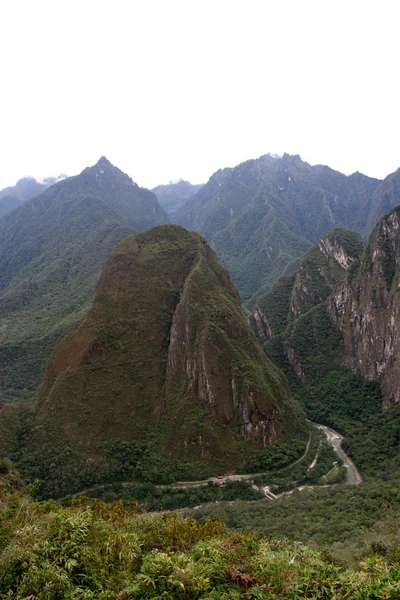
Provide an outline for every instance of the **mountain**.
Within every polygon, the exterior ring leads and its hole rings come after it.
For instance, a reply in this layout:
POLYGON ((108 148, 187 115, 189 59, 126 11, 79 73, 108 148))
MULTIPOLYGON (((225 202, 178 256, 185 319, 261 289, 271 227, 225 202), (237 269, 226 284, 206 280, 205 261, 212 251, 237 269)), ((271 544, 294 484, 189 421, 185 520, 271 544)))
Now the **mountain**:
POLYGON ((257 299, 256 305, 250 318, 250 322, 262 340, 266 340, 282 332, 296 318, 306 313, 312 308, 324 302, 335 288, 345 277, 347 271, 359 258, 365 245, 360 234, 352 230, 337 227, 333 230, 305 253, 295 274, 289 277, 284 276, 278 279, 271 290, 257 299))
POLYGON ((64 175, 62 175, 57 178, 47 178, 41 181, 37 181, 35 178, 27 177, 20 179, 15 186, 7 187, 0 191, 0 217, 1 217, 20 205, 25 201, 39 194, 55 183, 68 177, 64 175))
POLYGON ((400 352, 400 205, 380 220, 371 235, 357 271, 346 281, 337 287, 328 302, 328 312, 332 321, 343 335, 346 361, 353 369, 359 371, 367 380, 381 380, 385 407, 400 403, 400 366, 399 362, 400 352))
POLYGON ((79 175, 54 184, 42 193, 0 219, 0 386, 6 399, 17 400, 31 397, 41 379, 46 361, 54 345, 82 320, 90 304, 95 284, 103 264, 113 248, 122 238, 136 230, 141 230, 166 221, 166 216, 153 193, 140 187, 103 157, 95 166, 86 169, 79 175))
POLYGON ((157 197, 161 206, 166 212, 169 218, 172 219, 179 208, 202 187, 203 184, 194 185, 187 181, 180 179, 179 181, 155 187, 152 191, 157 197))
POLYGON ((242 314, 240 300, 227 272, 219 264, 213 251, 199 234, 171 225, 164 225, 127 237, 118 244, 105 264, 97 284, 91 309, 80 327, 64 339, 53 351, 47 365, 34 410, 31 433, 26 443, 21 469, 47 481, 53 495, 80 488, 94 480, 117 479, 123 471, 130 478, 136 474, 158 481, 172 473, 179 478, 199 478, 236 469, 251 455, 272 443, 306 437, 305 419, 292 399, 283 374, 267 359, 242 314))
POLYGON ((282 158, 267 155, 241 164, 236 167, 217 171, 210 179, 174 216, 175 221, 188 228, 198 231, 212 244, 221 262, 229 271, 245 303, 252 307, 256 298, 269 289, 281 274, 291 275, 295 271, 301 257, 307 249, 336 226, 353 227, 360 231, 364 230, 373 213, 371 200, 380 184, 378 180, 356 173, 348 177, 325 166, 311 166, 298 157, 285 154, 282 158), (366 214, 364 209, 369 204, 370 212, 366 214))
POLYGON ((371 232, 380 218, 400 203, 400 169, 399 169, 385 178, 377 188, 370 201, 365 208, 364 212, 368 217, 364 220, 364 224, 362 231, 364 235, 368 236, 371 232))
POLYGON ((324 377, 335 363, 349 365, 354 372, 359 373, 367 380, 381 382, 384 409, 400 402, 400 386, 398 358, 400 354, 399 340, 400 304, 399 296, 400 284, 400 207, 396 207, 379 221, 369 238, 367 245, 362 249, 362 241, 356 233, 337 228, 306 254, 294 278, 290 281, 284 279, 278 280, 271 292, 260 298, 250 319, 253 327, 263 341, 266 354, 293 379, 293 375, 305 383, 324 377))

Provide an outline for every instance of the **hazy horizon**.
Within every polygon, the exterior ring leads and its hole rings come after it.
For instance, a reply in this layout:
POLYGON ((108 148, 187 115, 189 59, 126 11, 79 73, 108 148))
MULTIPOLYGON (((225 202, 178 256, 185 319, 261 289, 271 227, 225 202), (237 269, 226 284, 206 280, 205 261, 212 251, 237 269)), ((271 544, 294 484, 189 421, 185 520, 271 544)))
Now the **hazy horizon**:
MULTIPOLYGON (((94 166, 98 162, 97 160, 92 164, 88 164, 82 167, 82 169, 76 173, 66 174, 68 173, 50 174, 46 174, 42 176, 36 176, 31 174, 27 174, 20 177, 13 183, 9 184, 3 187, 13 187, 19 180, 31 177, 35 179, 36 181, 41 182, 49 178, 60 178, 60 180, 80 174, 85 168, 94 166)), ((133 180, 136 183, 141 187, 152 189, 160 185, 175 184, 182 180, 187 181, 193 185, 206 184, 209 179, 217 170, 212 173, 203 181, 191 181, 184 177, 179 177, 175 179, 171 179, 167 181, 163 181, 147 187, 143 185, 132 177, 130 173, 127 173, 133 180)), ((238 163, 235 165, 226 165, 219 167, 219 169, 232 168, 242 163, 238 163)), ((276 155, 276 158, 280 159, 284 155, 278 155, 275 153, 267 152, 266 155, 276 155)), ((262 155, 255 157, 250 157, 244 161, 251 160, 255 160, 264 155, 262 155)), ((358 171, 354 171, 350 173, 343 173, 343 175, 349 177, 358 171)), ((106 155, 106 157, 115 167, 119 168, 119 165, 114 163, 106 155)), ((382 180, 392 173, 388 173, 384 177, 376 178, 382 180)), ((301 161, 307 162, 300 154, 301 161)), ((323 163, 316 163, 310 166, 320 165, 323 163)), ((331 165, 323 165, 331 168, 331 165)), ((366 173, 362 174, 372 177, 366 173)), ((100 155, 98 160, 101 158, 100 155)))
POLYGON ((104 155, 141 186, 149 188, 181 178, 194 183, 204 183, 215 171, 271 152, 297 154, 311 164, 324 164, 345 174, 359 172, 382 179, 400 166, 397 151, 400 128, 398 109, 400 92, 396 76, 400 42, 397 34, 398 12, 396 4, 384 0, 380 3, 306 0, 300 3, 295 0, 251 0, 187 1, 182 0, 135 2, 95 0, 60 2, 19 0, 0 4, 0 16, 3 27, 0 43, 3 59, 1 78, 3 92, 0 107, 0 190, 25 176, 40 177, 77 174, 104 155))

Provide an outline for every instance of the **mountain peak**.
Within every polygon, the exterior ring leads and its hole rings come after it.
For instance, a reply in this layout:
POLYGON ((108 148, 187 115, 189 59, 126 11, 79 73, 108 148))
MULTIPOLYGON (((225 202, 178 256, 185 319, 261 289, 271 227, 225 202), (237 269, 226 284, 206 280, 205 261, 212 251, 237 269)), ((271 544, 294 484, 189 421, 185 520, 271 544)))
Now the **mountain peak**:
POLYGON ((114 167, 110 161, 104 156, 101 156, 95 166, 103 166, 114 167))
POLYGON ((97 186, 105 186, 114 189, 118 181, 121 185, 136 186, 138 185, 132 181, 131 177, 112 164, 105 156, 102 156, 97 163, 90 167, 88 167, 80 174, 86 176, 94 181, 97 186))

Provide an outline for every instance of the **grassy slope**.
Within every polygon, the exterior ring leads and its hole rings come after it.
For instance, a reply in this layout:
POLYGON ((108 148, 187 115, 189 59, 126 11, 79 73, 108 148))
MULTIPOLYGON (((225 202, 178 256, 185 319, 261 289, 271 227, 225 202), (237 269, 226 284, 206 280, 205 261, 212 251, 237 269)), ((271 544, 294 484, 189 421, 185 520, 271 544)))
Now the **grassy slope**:
POLYGON ((37 597, 49 600, 68 599, 104 600, 112 598, 136 599, 165 598, 186 600, 190 598, 225 600, 253 599, 334 598, 397 598, 400 592, 399 554, 395 546, 372 546, 354 570, 335 561, 327 552, 321 553, 299 543, 259 537, 253 534, 230 534, 220 522, 213 519, 199 522, 191 518, 184 519, 174 514, 152 516, 129 513, 118 503, 107 506, 101 503, 80 501, 75 507, 61 507, 53 502, 34 503, 21 492, 5 491, 4 486, 0 498, 4 510, 0 519, 0 592, 4 597, 22 600, 28 597, 37 597))

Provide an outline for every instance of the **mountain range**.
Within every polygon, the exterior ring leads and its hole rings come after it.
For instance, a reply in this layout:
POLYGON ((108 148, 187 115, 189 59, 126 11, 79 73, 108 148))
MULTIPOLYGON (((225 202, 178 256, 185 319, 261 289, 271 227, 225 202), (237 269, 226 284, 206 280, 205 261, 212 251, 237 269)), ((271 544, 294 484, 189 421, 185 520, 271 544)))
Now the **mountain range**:
MULTIPOLYGON (((24 435, 19 457, 34 457, 41 480, 52 463, 77 465, 88 481, 98 469, 100 478, 118 465, 109 461, 111 450, 140 472, 200 475, 239 468, 240 460, 265 445, 304 436, 304 420, 276 366, 283 369, 293 388, 322 380, 334 365, 346 365, 367 379, 380 381, 385 409, 399 402, 398 364, 398 306, 399 225, 397 208, 381 219, 365 245, 364 239, 378 214, 398 203, 399 170, 380 182, 357 173, 348 177, 322 166, 311 167, 297 156, 265 156, 216 173, 198 189, 183 181, 156 189, 176 220, 200 231, 201 235, 167 223, 168 218, 154 193, 140 187, 104 157, 77 176, 61 180, 0 218, 0 384, 2 391, 1 426, 5 443, 12 445, 18 431, 35 432, 24 435), (240 294, 253 309, 250 321, 263 346, 267 359, 240 314, 240 300, 226 271, 218 264, 216 255, 237 281, 240 294), (30 403, 41 380, 37 401, 28 412, 3 403, 30 403), (343 227, 344 220, 359 231, 343 227), (82 463, 94 465, 87 472, 82 463)), ((63 476, 57 466, 53 474, 53 482, 63 476)), ((31 475, 36 467, 30 463, 26 468, 31 475)))
POLYGON ((252 597, 397 598, 400 590, 398 525, 400 461, 400 169, 380 182, 357 173, 348 177, 322 166, 312 167, 296 156, 268 156, 217 172, 199 189, 184 181, 150 191, 139 187, 104 157, 77 176, 54 183, 31 198, 37 182, 27 182, 27 197, 4 195, 9 212, 0 219, 0 493, 0 590, 6 598, 116 597, 252 597), (194 518, 182 519, 168 509, 192 506, 194 518), (272 534, 304 540, 306 546, 273 538, 272 534), (34 493, 38 499, 58 498, 62 501, 32 502, 34 493), (199 233, 167 221, 178 220, 199 233), (226 265, 239 286, 238 294, 226 265))
POLYGON ((203 184, 194 185, 187 181, 180 179, 181 180, 164 185, 160 185, 152 189, 152 191, 157 197, 161 206, 166 212, 170 220, 174 222, 175 215, 180 207, 184 205, 202 186, 203 184))
POLYGON ((36 197, 25 202, 0 220, 0 386, 6 399, 31 399, 35 389, 40 382, 46 361, 54 345, 69 331, 82 321, 90 305, 95 284, 103 264, 113 248, 122 238, 136 230, 143 230, 168 220, 153 193, 140 187, 103 157, 95 166, 86 169, 79 175, 54 184, 36 197))
POLYGON ((214 248, 220 261, 229 271, 243 301, 251 310, 257 297, 269 290, 280 275, 290 275, 295 272, 305 251, 335 227, 340 226, 356 229, 364 236, 368 235, 378 219, 399 201, 398 189, 400 181, 400 170, 389 176, 382 182, 358 173, 346 176, 325 166, 311 166, 298 157, 285 154, 282 158, 269 155, 245 162, 235 167, 217 171, 203 187, 176 212, 174 220, 183 226, 200 232, 214 248))
POLYGON ((67 178, 65 174, 58 177, 49 177, 39 181, 31 177, 24 177, 17 182, 15 186, 11 186, 0 190, 0 218, 15 208, 21 205, 25 201, 39 194, 52 185, 67 178))

